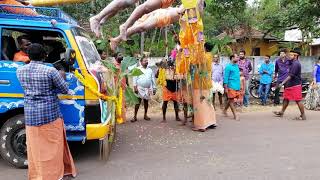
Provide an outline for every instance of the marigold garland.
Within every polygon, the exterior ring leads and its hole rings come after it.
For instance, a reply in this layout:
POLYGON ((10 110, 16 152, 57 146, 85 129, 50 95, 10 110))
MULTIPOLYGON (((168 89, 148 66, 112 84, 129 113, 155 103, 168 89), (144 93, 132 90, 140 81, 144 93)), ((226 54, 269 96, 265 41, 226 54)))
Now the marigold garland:
MULTIPOLYGON (((74 76, 75 74, 75 76, 79 81, 80 82, 94 94, 100 98, 101 99, 107 101, 114 101, 116 104, 116 114, 119 114, 117 115, 121 116, 122 110, 122 106, 123 94, 121 86, 119 90, 119 95, 118 99, 116 96, 109 96, 102 94, 94 88, 93 87, 89 85, 88 81, 80 74, 78 70, 75 70, 74 76)), ((117 123, 119 124, 123 123, 123 120, 120 116, 118 119, 117 117, 117 123)))
POLYGON ((166 72, 164 68, 160 68, 159 71, 158 79, 157 80, 157 84, 163 87, 166 86, 166 72))

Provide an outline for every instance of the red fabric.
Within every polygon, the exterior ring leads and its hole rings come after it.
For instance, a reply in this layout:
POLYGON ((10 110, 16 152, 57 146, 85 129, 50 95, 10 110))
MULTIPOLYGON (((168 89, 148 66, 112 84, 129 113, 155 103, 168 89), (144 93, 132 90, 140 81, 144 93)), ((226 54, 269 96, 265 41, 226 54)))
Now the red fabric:
POLYGON ((284 89, 284 99, 290 100, 293 101, 301 101, 302 99, 302 87, 301 85, 297 85, 297 86, 288 87, 284 89))
POLYGON ((239 98, 240 92, 232 89, 228 88, 227 97, 230 99, 239 98))
POLYGON ((176 101, 178 100, 177 96, 177 92, 173 92, 169 91, 166 87, 163 87, 163 101, 168 101, 173 100, 171 101, 176 101))

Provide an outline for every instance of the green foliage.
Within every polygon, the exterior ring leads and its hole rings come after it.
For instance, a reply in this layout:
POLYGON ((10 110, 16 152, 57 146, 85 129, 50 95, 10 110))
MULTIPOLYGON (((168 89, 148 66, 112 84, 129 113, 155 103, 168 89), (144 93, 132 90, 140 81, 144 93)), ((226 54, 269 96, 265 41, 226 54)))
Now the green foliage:
POLYGON ((127 71, 128 67, 129 67, 137 63, 137 59, 133 57, 124 57, 121 63, 121 72, 124 73, 127 71))
MULTIPOLYGON (((249 32, 253 28, 259 29, 265 33, 274 35, 280 39, 284 37, 285 30, 296 27, 302 30, 304 44, 309 44, 314 37, 320 37, 320 13, 319 9, 320 5, 320 0, 257 0, 255 4, 251 7, 246 4, 246 0, 206 0, 206 6, 203 19, 204 23, 204 31, 208 41, 216 43, 215 51, 224 54, 228 54, 228 47, 224 48, 224 42, 219 42, 213 38, 224 31, 228 34, 232 34, 234 30, 240 27, 249 32)), ((61 8, 83 24, 84 23, 88 24, 89 18, 98 13, 112 1, 110 0, 101 0, 97 1, 93 0, 92 2, 61 6, 61 8)), ((109 45, 108 40, 111 37, 116 37, 119 33, 119 25, 125 22, 135 7, 133 6, 120 12, 115 16, 109 19, 102 27, 103 39, 96 39, 95 43, 99 49, 108 49, 109 45)), ((145 32, 145 51, 150 51, 152 56, 164 56, 166 51, 164 31, 157 29, 145 32)), ((119 44, 119 49, 125 54, 131 56, 136 53, 140 53, 140 34, 130 36, 130 41, 119 44)), ((168 32, 168 44, 169 52, 174 47, 173 34, 168 32)), ((173 31, 177 32, 179 28, 175 27, 173 31)), ((172 26, 168 29, 172 30, 172 26)))
POLYGON ((132 89, 133 88, 127 88, 126 87, 125 92, 126 103, 131 106, 139 103, 138 97, 137 96, 132 89))
POLYGON ((128 76, 132 77, 137 76, 141 76, 139 75, 145 74, 138 68, 133 68, 128 74, 128 76))
POLYGON ((232 44, 232 38, 228 37, 230 36, 226 36, 221 39, 215 38, 210 39, 209 43, 210 41, 214 46, 213 50, 211 51, 215 54, 224 55, 228 56, 232 54, 232 49, 229 45, 231 42, 232 44))
POLYGON ((95 45, 96 45, 97 49, 106 50, 107 49, 109 44, 107 40, 103 39, 98 39, 94 41, 95 45))
POLYGON ((101 61, 103 65, 114 73, 116 73, 118 70, 112 62, 108 61, 101 61))
POLYGON ((243 19, 245 8, 246 10, 246 1, 244 0, 208 0, 210 1, 206 1, 207 5, 208 6, 204 9, 209 13, 204 14, 206 15, 210 14, 211 15, 211 19, 207 18, 204 18, 205 23, 204 24, 209 27, 206 28, 213 28, 218 33, 220 33, 224 31, 231 32, 235 27, 239 26, 244 23, 242 17, 243 19), (212 23, 208 24, 205 22, 208 21, 212 23))
MULTIPOLYGON (((121 84, 121 80, 126 77, 132 77, 142 75, 143 73, 140 69, 136 68, 133 68, 129 73, 127 70, 128 68, 138 62, 137 61, 135 58, 129 57, 124 57, 123 61, 121 63, 121 72, 119 75, 119 71, 114 64, 110 61, 102 61, 103 65, 107 68, 114 74, 116 74, 118 78, 116 78, 115 85, 115 89, 108 89, 108 92, 111 92, 111 94, 117 95, 119 91, 120 86, 122 86, 121 84)), ((126 99, 126 101, 129 105, 133 105, 137 103, 138 102, 138 98, 134 92, 133 91, 131 87, 127 86, 125 89, 125 93, 124 95, 126 99)))

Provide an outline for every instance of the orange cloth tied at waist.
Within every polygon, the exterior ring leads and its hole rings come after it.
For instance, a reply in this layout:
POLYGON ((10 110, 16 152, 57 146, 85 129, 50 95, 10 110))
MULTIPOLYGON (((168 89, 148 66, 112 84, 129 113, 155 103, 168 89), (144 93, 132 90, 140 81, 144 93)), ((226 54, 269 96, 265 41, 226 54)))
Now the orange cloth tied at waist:
POLYGON ((173 4, 175 0, 161 0, 161 8, 168 8, 169 7, 173 4))
MULTIPOLYGON (((31 16, 36 16, 39 14, 30 8, 26 8, 10 7, 5 7, 3 6, 2 8, 7 11, 11 13, 17 14, 21 14, 31 16)), ((26 6, 21 3, 14 0, 3 0, 1 1, 0 2, 2 4, 11 5, 16 6, 20 6, 27 7, 29 6, 26 6)))
POLYGON ((179 99, 177 98, 178 92, 173 92, 169 91, 166 87, 163 87, 163 101, 171 101, 169 100, 173 101, 177 101, 179 99))

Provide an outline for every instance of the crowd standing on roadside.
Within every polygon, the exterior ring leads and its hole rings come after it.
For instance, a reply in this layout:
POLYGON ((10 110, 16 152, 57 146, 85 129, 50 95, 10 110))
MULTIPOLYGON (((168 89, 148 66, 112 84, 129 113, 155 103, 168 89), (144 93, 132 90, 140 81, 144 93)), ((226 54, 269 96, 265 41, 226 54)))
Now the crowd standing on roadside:
MULTIPOLYGON (((172 52, 171 57, 167 62, 166 75, 166 84, 163 88, 163 104, 162 106, 163 122, 167 122, 166 115, 168 102, 173 101, 177 121, 180 121, 179 114, 179 105, 183 104, 184 119, 182 125, 187 124, 187 118, 192 117, 193 126, 193 130, 205 132, 208 127, 216 127, 216 119, 211 117, 215 117, 216 103, 217 98, 223 114, 227 115, 227 111, 230 109, 235 120, 241 120, 238 111, 241 111, 243 106, 248 108, 250 104, 250 96, 249 91, 251 76, 253 69, 251 61, 247 58, 245 50, 240 50, 239 54, 235 53, 230 56, 230 62, 225 66, 220 62, 220 58, 218 54, 210 54, 211 44, 206 44, 208 62, 211 64, 209 70, 211 82, 209 91, 205 90, 201 93, 207 93, 211 94, 211 107, 203 103, 196 93, 198 89, 189 90, 181 78, 176 78, 174 71, 176 51, 180 50, 178 45, 172 52), (186 101, 188 95, 191 90, 191 99, 186 101), (188 116, 190 106, 192 111, 190 116, 188 116), (183 102, 180 100, 184 98, 183 102), (195 101, 199 99, 199 102, 195 101)), ((279 117, 283 116, 290 101, 295 101, 300 111, 300 115, 293 119, 298 120, 306 120, 306 113, 305 115, 302 93, 302 88, 301 65, 299 60, 300 54, 299 48, 289 52, 285 49, 280 49, 279 56, 273 64, 269 55, 264 56, 264 62, 258 66, 258 74, 260 78, 258 92, 262 107, 269 104, 280 105, 280 89, 284 86, 282 110, 273 112, 275 116, 279 117), (274 95, 272 102, 268 102, 271 89, 273 87, 274 95)), ((312 88, 308 91, 312 90, 313 94, 308 93, 305 104, 316 101, 315 109, 319 108, 320 102, 319 98, 320 90, 320 57, 314 67, 312 88)), ((137 110, 140 105, 136 105, 133 122, 136 121, 137 110)), ((140 98, 142 94, 137 91, 137 86, 134 87, 140 98)), ((145 119, 148 120, 149 118, 146 114, 148 110, 145 110, 145 119)), ((144 102, 147 103, 149 96, 145 98, 144 102)), ((149 106, 145 105, 146 109, 149 106)))

